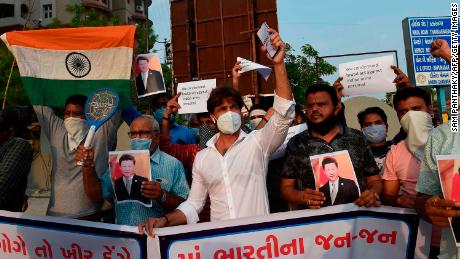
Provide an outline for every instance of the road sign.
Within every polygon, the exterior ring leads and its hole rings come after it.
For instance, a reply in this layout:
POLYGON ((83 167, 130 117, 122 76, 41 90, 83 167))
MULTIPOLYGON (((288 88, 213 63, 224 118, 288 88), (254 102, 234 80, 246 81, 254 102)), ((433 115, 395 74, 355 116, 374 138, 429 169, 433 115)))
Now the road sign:
POLYGON ((409 79, 418 86, 444 86, 450 84, 450 66, 446 61, 439 58, 435 58, 431 56, 430 49, 432 41, 439 39, 444 39, 451 45, 451 39, 450 32, 451 22, 450 17, 426 17, 424 18, 405 18, 402 23, 403 27, 404 38, 406 54, 407 68, 409 79))

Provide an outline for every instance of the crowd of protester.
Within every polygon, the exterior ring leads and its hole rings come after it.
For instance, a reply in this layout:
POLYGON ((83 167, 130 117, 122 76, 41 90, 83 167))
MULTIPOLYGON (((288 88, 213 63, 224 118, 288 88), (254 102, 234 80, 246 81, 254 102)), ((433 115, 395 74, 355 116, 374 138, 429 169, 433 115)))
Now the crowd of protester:
MULTIPOLYGON (((357 206, 376 207, 383 205, 416 209, 419 215, 433 225, 431 257, 441 254, 456 256, 457 252, 447 218, 460 216, 459 204, 443 198, 437 169, 436 154, 460 154, 460 135, 451 132, 449 122, 435 128, 432 123, 433 111, 430 94, 421 88, 414 87, 399 68, 393 67, 397 89, 393 99, 393 105, 402 129, 394 139, 388 140, 388 122, 386 113, 379 107, 368 107, 357 115, 361 130, 347 127, 342 99, 342 78, 338 78, 333 85, 317 84, 309 86, 305 94, 305 108, 294 100, 284 62, 286 47, 279 34, 271 28, 271 44, 280 51, 274 58, 267 56, 272 62, 276 85, 273 106, 252 105, 247 118, 242 117, 243 100, 238 91, 240 63, 233 68, 233 87, 221 86, 212 91, 207 102, 208 112, 192 115, 187 127, 177 124, 176 117, 180 106, 178 100, 180 93, 173 97, 166 94, 156 95, 152 104, 154 111, 152 115, 142 115, 131 105, 127 110, 119 111, 97 131, 92 146, 84 149, 83 144, 88 128, 83 112, 87 96, 78 95, 70 96, 65 103, 63 118, 58 117, 49 106, 33 106, 40 125, 51 146, 52 161, 51 196, 46 215, 137 226, 140 231, 153 235, 153 228, 264 215, 290 210, 315 209, 336 204, 341 200, 352 199, 357 206), (122 119, 129 124, 129 141, 131 150, 149 150, 152 180, 139 182, 142 198, 153 203, 148 208, 138 203, 117 203, 109 169, 108 152, 116 148, 117 131, 122 119), (358 196, 350 192, 338 192, 333 182, 326 190, 316 188, 310 156, 348 150, 361 192, 358 196), (284 142, 289 128, 306 122, 308 129, 292 138, 287 145, 285 156, 274 160, 270 159, 272 153, 284 142)), ((21 134, 20 121, 14 111, 0 111, 0 209, 19 212, 28 208, 25 193, 32 157, 32 148, 21 134)), ((432 56, 442 58, 450 63, 450 50, 445 40, 434 40, 431 50, 432 56)), ((323 161, 323 168, 336 167, 337 161, 323 161)), ((134 165, 134 158, 126 157, 118 162, 134 165)), ((124 181, 130 186, 135 183, 124 181)))

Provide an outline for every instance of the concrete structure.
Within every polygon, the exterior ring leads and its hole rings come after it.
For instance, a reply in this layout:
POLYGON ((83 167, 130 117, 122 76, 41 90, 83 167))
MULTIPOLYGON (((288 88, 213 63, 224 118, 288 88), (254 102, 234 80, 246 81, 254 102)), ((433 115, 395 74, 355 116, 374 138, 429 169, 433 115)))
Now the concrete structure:
POLYGON ((69 5, 81 4, 87 9, 93 8, 101 16, 108 18, 114 14, 119 15, 121 24, 138 24, 148 22, 148 7, 153 2, 150 0, 0 0, 0 33, 9 31, 22 29, 27 20, 28 16, 31 15, 27 27, 30 28, 40 28, 49 26, 56 18, 63 24, 70 24, 73 14, 68 12, 65 8, 69 5))

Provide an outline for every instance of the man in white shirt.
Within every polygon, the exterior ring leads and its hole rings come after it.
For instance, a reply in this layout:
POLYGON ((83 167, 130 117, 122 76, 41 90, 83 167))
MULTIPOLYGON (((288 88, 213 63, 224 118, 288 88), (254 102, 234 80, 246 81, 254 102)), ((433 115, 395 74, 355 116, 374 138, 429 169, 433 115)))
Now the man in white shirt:
POLYGON ((290 87, 284 62, 284 57, 286 50, 285 45, 276 31, 272 29, 271 44, 280 51, 273 59, 269 57, 273 62, 276 79, 276 87, 273 107, 275 112, 264 128, 247 134, 241 130, 241 110, 243 103, 241 96, 235 89, 228 87, 219 87, 213 90, 207 103, 208 109, 219 130, 218 134, 208 141, 206 148, 198 153, 194 162, 192 176, 192 185, 188 199, 184 202, 174 211, 159 218, 150 218, 144 226, 140 225, 139 229, 142 234, 144 227, 151 236, 154 228, 195 223, 199 220, 198 215, 202 209, 208 193, 211 201, 211 221, 231 219, 269 214, 269 208, 266 184, 266 177, 268 164, 271 154, 283 143, 295 114, 292 92, 290 87))

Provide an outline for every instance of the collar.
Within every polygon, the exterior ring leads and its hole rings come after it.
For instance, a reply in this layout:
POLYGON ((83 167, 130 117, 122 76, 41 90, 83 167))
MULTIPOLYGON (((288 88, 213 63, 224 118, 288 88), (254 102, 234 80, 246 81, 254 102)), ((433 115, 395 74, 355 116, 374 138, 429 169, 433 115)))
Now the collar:
POLYGON ((159 148, 157 148, 150 157, 150 160, 155 163, 158 164, 159 164, 161 155, 160 151, 161 152, 159 148))
POLYGON ((335 184, 335 186, 339 186, 337 185, 339 182, 340 177, 339 177, 333 182, 329 181, 329 186, 332 187, 332 184, 335 184))
MULTIPOLYGON (((206 146, 216 149, 215 144, 221 133, 219 132, 213 136, 206 144, 206 146)), ((240 130, 238 138, 232 146, 241 141, 245 138, 246 138, 248 134, 241 129, 240 130)))
POLYGON ((133 174, 132 176, 128 177, 124 177, 123 175, 123 179, 124 181, 127 180, 132 180, 134 176, 133 174))

